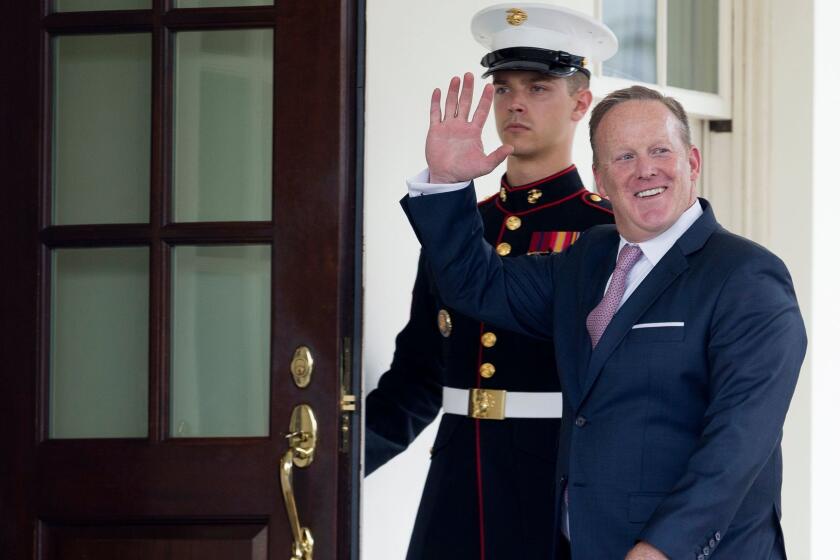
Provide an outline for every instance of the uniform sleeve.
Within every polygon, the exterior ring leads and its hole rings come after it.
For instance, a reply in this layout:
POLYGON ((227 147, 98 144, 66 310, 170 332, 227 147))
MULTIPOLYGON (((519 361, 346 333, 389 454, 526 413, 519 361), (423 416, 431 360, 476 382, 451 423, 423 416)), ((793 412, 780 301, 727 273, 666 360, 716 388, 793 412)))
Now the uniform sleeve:
POLYGON ((709 402, 704 418, 704 427, 699 443, 690 458, 683 475, 649 520, 639 538, 661 549, 669 558, 680 560, 697 558, 696 548, 714 536, 725 541, 727 529, 757 477, 779 444, 784 420, 794 391, 806 346, 805 330, 788 272, 780 260, 768 253, 746 262, 730 275, 718 297, 711 324, 708 350, 709 374, 709 402))
POLYGON ((553 326, 553 297, 554 273, 559 262, 565 259, 566 251, 550 258, 523 256, 502 260, 484 239, 483 221, 476 207, 475 191, 473 186, 453 192, 415 197, 404 197, 401 202, 412 226, 427 255, 443 300, 449 305, 461 312, 480 320, 539 339, 551 339, 553 326))
POLYGON ((443 357, 442 338, 437 327, 437 302, 424 255, 421 253, 416 280, 413 288, 410 316, 407 324, 397 336, 395 351, 390 369, 380 377, 377 387, 366 397, 365 406, 365 475, 370 474, 393 457, 402 452, 437 415, 441 406, 443 357))

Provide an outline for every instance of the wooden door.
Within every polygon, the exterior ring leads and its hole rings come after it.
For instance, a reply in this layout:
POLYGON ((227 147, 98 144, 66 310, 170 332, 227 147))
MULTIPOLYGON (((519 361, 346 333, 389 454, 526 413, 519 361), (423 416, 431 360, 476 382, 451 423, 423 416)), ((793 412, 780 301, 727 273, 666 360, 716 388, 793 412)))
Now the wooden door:
POLYGON ((356 558, 358 431, 353 407, 356 312, 356 3, 352 0, 279 0, 268 6, 247 0, 55 0, 6 3, 2 9, 1 60, 5 69, 0 146, 4 163, 0 212, 2 330, 0 364, 0 555, 4 558, 289 559, 294 544, 279 476, 294 406, 308 404, 317 419, 317 441, 311 466, 293 469, 292 484, 301 523, 312 531, 315 558, 356 558), (308 347, 314 366, 309 385, 301 389, 290 372, 295 349, 308 347))

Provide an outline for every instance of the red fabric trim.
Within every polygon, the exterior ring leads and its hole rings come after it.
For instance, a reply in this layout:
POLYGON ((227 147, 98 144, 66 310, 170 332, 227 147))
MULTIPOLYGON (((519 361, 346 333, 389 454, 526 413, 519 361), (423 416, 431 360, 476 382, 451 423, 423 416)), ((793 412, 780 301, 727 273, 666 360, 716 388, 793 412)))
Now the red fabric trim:
POLYGON ((481 461, 480 430, 480 420, 475 418, 476 450, 476 469, 477 479, 478 501, 479 524, 480 546, 480 560, 485 560, 485 546, 484 513, 482 476, 481 461))
POLYGON ((492 195, 477 203, 477 206, 480 207, 486 204, 493 202, 498 199, 499 195, 498 191, 496 193, 492 195))
POLYGON ((589 198, 589 191, 582 194, 582 198, 583 202, 589 206, 600 210, 609 214, 610 215, 614 215, 613 210, 603 207, 597 204, 592 202, 589 198))
POLYGON ((576 169, 576 166, 573 164, 555 174, 531 183, 515 187, 511 187, 505 180, 503 175, 501 183, 508 191, 516 191, 534 187, 566 174, 576 169))
POLYGON ((561 199, 523 211, 517 212, 510 212, 501 205, 498 199, 496 201, 497 208, 505 214, 505 217, 512 215, 520 216, 527 215, 531 213, 558 205, 580 196, 589 192, 584 187, 581 190, 561 199))
MULTIPOLYGON (((483 491, 481 461, 480 428, 480 419, 474 419, 475 427, 476 484, 477 490, 477 499, 479 526, 479 538, 480 560, 485 560, 485 542, 484 519, 483 491)), ((479 347, 478 358, 476 366, 476 388, 480 388, 482 379, 480 373, 480 368, 483 358, 483 345, 480 344, 480 338, 484 333, 485 324, 481 321, 479 335, 479 347)))

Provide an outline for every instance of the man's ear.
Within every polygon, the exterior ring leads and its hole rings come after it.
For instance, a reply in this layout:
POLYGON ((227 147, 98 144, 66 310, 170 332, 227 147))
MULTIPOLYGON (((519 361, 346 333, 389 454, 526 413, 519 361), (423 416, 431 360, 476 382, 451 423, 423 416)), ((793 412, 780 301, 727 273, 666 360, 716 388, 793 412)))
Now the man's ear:
POLYGON ((573 96, 576 103, 572 113, 572 121, 579 121, 583 119, 592 103, 593 97, 591 90, 587 88, 584 88, 577 91, 573 96))
POLYGON ((699 150, 696 146, 692 145, 689 150, 688 157, 691 172, 690 174, 690 178, 692 182, 696 182, 699 177, 702 164, 702 160, 701 155, 699 150))
POLYGON ((609 196, 606 191, 603 187, 603 183, 601 179, 601 174, 599 170, 599 166, 595 163, 593 163, 592 166, 593 175, 595 182, 596 189, 599 195, 604 199, 609 200, 609 196))

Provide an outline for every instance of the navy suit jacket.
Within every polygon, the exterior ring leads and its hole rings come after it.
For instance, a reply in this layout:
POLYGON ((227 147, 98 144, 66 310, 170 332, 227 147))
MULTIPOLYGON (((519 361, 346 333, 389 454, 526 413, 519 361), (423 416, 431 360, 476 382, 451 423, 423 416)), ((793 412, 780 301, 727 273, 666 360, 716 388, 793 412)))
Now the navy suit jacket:
POLYGON ((501 258, 485 241, 472 187, 449 193, 403 199, 402 204, 432 265, 442 295, 449 305, 473 316, 529 335, 553 339, 564 395, 558 462, 558 483, 568 488, 571 545, 574 560, 621 559, 639 539, 651 543, 673 560, 785 558, 779 518, 782 466, 780 445, 782 428, 805 352, 806 336, 791 280, 782 261, 761 246, 723 230, 706 201, 701 199, 703 214, 660 261, 618 311, 593 351, 584 320, 600 300, 615 264, 619 238, 614 226, 596 226, 560 255, 501 258))

